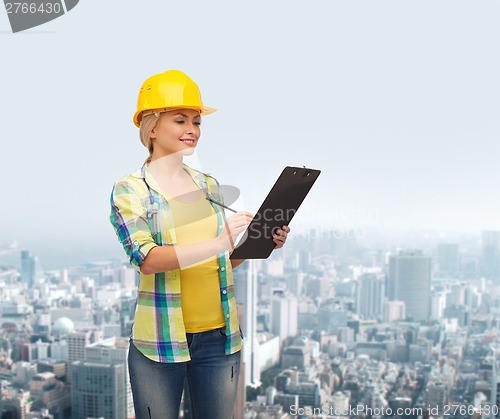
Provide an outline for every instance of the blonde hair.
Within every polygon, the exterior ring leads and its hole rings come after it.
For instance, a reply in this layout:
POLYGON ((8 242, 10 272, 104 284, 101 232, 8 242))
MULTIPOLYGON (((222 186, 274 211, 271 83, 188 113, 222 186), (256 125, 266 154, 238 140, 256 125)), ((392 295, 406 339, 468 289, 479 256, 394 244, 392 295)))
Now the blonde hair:
POLYGON ((140 125, 140 133, 139 131, 141 143, 148 149, 149 155, 145 162, 150 163, 152 157, 153 151, 153 144, 150 136, 151 132, 157 125, 160 118, 153 114, 143 115, 140 125))

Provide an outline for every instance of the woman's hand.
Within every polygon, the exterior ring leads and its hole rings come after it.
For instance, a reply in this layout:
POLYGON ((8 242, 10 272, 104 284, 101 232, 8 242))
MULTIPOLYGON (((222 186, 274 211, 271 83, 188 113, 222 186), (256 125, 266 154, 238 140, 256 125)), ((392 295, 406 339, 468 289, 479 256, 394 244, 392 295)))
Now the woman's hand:
POLYGON ((239 211, 233 215, 228 218, 225 227, 221 233, 218 238, 222 243, 224 250, 230 250, 230 251, 234 249, 234 244, 237 238, 248 226, 253 219, 253 215, 249 212, 239 211))
POLYGON ((289 226, 285 225, 284 225, 280 228, 282 229, 277 229, 277 230, 273 235, 273 240, 276 244, 275 248, 273 249, 278 249, 282 247, 286 241, 287 235, 291 230, 289 226))

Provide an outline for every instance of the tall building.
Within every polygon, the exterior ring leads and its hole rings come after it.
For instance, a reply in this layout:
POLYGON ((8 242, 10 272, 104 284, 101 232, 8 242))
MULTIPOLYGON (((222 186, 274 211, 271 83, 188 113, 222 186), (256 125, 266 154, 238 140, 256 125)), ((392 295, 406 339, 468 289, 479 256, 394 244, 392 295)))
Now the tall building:
POLYGON ((130 418, 134 416, 134 410, 132 394, 128 373, 128 366, 127 359, 129 347, 129 343, 128 338, 121 338, 111 337, 86 346, 85 351, 85 361, 95 363, 111 366, 117 364, 123 364, 125 369, 125 391, 125 397, 124 402, 125 404, 126 418, 130 418))
POLYGON ((466 283, 462 283, 458 284, 454 284, 450 286, 450 291, 448 295, 447 303, 447 307, 452 306, 458 307, 465 305, 466 287, 466 283))
POLYGON ((447 243, 443 243, 438 245, 437 250, 437 269, 440 276, 452 277, 458 275, 460 266, 459 249, 458 244, 447 243))
POLYGON ((243 309, 241 328, 245 338, 242 355, 242 360, 244 364, 244 372, 245 386, 251 386, 256 387, 260 385, 260 368, 258 358, 258 347, 259 345, 257 337, 257 272, 255 260, 248 260, 233 272, 234 280, 235 293, 237 304, 243 309))
POLYGON ((83 360, 85 357, 85 347, 91 343, 91 332, 86 331, 84 332, 73 332, 68 334, 66 339, 68 346, 68 359, 70 366, 74 361, 83 360))
POLYGON ((443 415, 445 406, 446 406, 448 399, 448 390, 445 384, 439 380, 433 381, 428 382, 425 394, 425 401, 426 405, 434 415, 443 415))
POLYGON ((298 264, 298 270, 302 272, 308 272, 310 268, 311 264, 311 252, 308 250, 301 250, 297 252, 298 264))
POLYGON ((286 277, 285 277, 287 285, 288 290, 298 298, 302 297, 304 278, 305 274, 302 272, 297 270, 293 270, 292 272, 287 273, 286 277))
POLYGON ((70 383, 73 377, 72 370, 74 362, 82 360, 85 358, 85 347, 91 343, 91 332, 72 332, 67 335, 66 342, 67 340, 68 364, 68 380, 70 383))
POLYGON ((423 321, 428 320, 430 313, 431 270, 431 258, 425 255, 420 251, 408 251, 402 252, 395 256, 390 256, 389 261, 388 294, 389 301, 399 300, 405 302, 406 311, 406 315, 416 321, 423 321))
POLYGON ((281 292, 273 295, 271 302, 272 313, 271 318, 271 332, 280 337, 280 342, 282 342, 288 337, 296 336, 297 332, 298 310, 297 300, 296 296, 290 293, 283 293, 281 292))
POLYGON ((491 279, 496 279, 500 278, 500 231, 483 231, 482 236, 482 273, 486 278, 491 279))
POLYGON ((441 291, 435 291, 431 296, 431 312, 430 316, 432 320, 440 320, 443 316, 446 305, 446 296, 445 292, 441 291))
POLYGON ((72 414, 72 419, 102 418, 113 419, 123 419, 127 417, 125 384, 126 380, 126 373, 125 364, 121 363, 101 363, 82 360, 76 361, 72 364, 71 372, 72 414))
POLYGON ((362 275, 359 279, 357 290, 357 301, 356 308, 357 314, 366 319, 376 319, 382 316, 383 310, 383 306, 385 295, 385 276, 371 273, 367 273, 362 275))
POLYGON ((28 250, 22 250, 21 253, 21 277, 23 281, 28 285, 28 289, 32 289, 37 279, 43 278, 43 271, 37 256, 32 255, 28 250))

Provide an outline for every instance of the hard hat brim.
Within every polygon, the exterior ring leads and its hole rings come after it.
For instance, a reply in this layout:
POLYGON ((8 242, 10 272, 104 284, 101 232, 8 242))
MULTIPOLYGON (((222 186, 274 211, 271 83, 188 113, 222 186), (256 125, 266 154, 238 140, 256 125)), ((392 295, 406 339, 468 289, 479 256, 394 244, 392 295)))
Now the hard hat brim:
MULTIPOLYGON (((216 112, 217 109, 203 106, 205 107, 201 108, 186 106, 177 106, 172 108, 171 109, 170 107, 171 110, 180 109, 190 109, 199 110, 201 115, 205 116, 210 114, 216 112)), ((134 114, 133 119, 133 121, 136 126, 136 127, 140 128, 140 124, 142 119, 142 113, 148 110, 145 109, 144 110, 138 111, 134 114)), ((169 108, 163 108, 165 109, 170 109, 169 108)), ((161 110, 164 111, 166 110, 161 110)))

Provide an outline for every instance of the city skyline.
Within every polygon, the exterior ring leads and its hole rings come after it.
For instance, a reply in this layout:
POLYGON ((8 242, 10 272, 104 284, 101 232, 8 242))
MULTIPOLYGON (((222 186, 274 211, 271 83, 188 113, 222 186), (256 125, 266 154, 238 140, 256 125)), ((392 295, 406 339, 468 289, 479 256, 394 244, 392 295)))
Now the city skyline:
MULTIPOLYGON (((461 243, 466 249, 475 248, 479 252, 482 235, 486 232, 498 233, 500 230, 490 230, 470 232, 447 232, 440 230, 398 230, 382 231, 378 229, 358 228, 349 229, 315 228, 311 226, 302 225, 298 228, 291 227, 293 230, 288 240, 299 240, 303 237, 310 235, 313 230, 317 234, 331 234, 334 239, 351 239, 363 246, 370 246, 378 248, 391 247, 397 249, 431 249, 441 244, 454 244, 461 243)), ((75 266, 93 261, 97 262, 112 259, 121 259, 126 260, 126 254, 112 231, 107 241, 101 241, 94 244, 78 243, 69 243, 62 249, 57 245, 39 243, 31 241, 23 242, 16 240, 8 243, 0 242, 0 259, 3 253, 29 251, 36 256, 44 269, 58 269, 70 266, 75 266)), ((280 252, 287 252, 287 247, 280 252)))
MULTIPOLYGON (((454 418, 469 418, 478 409, 497 411, 498 371, 496 350, 489 344, 498 341, 496 334, 500 320, 497 308, 500 297, 500 231, 481 231, 481 241, 471 248, 467 242, 437 244, 429 256, 418 250, 403 250, 393 246, 383 249, 360 246, 352 239, 334 236, 334 231, 313 231, 298 240, 289 240, 287 252, 275 252, 266 260, 247 261, 235 270, 235 290, 241 326, 246 343, 243 349, 242 383, 248 384, 245 403, 244 387, 240 387, 239 419, 243 411, 268 412, 273 419, 293 417, 298 408, 312 417, 314 412, 378 409, 386 411, 404 409, 442 411, 455 402, 469 410, 454 418)), ((51 415, 68 415, 70 405, 75 418, 96 415, 119 419, 131 417, 132 407, 124 363, 133 316, 137 274, 124 258, 85 264, 55 271, 41 271, 38 258, 31 250, 16 251, 17 261, 1 259, 0 304, 4 334, 0 350, 2 407, 11 411, 23 407, 50 409, 51 415), (98 391, 103 382, 111 383, 98 391), (12 355, 12 364, 4 360, 12 355)))

